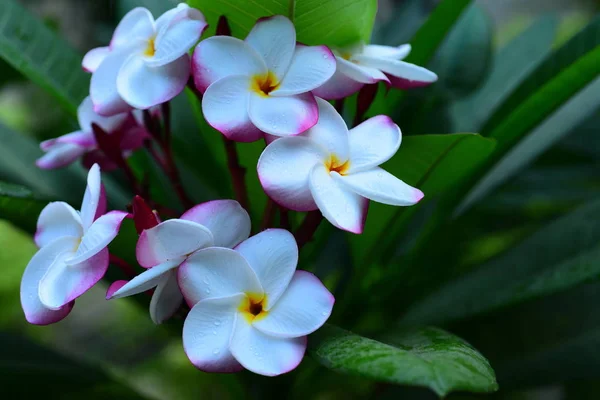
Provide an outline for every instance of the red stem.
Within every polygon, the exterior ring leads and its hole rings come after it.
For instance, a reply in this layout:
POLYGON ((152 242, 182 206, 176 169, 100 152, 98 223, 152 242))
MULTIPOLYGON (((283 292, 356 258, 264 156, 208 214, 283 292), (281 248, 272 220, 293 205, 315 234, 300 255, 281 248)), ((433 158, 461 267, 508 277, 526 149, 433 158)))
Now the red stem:
POLYGON ((296 239, 299 250, 307 243, 312 239, 323 218, 323 217, 319 210, 318 210, 308 212, 304 220, 301 225, 297 230, 294 235, 296 239))
POLYGON ((280 220, 280 227, 287 230, 291 230, 291 226, 289 216, 289 210, 283 206, 279 206, 280 220))
POLYGON ((245 173, 245 168, 240 165, 235 142, 234 142, 223 136, 224 144, 228 161, 228 166, 232 179, 232 184, 236 199, 244 209, 249 210, 249 201, 246 184, 244 179, 245 173))
POLYGON ((121 269, 121 270, 128 279, 132 279, 137 275, 134 269, 124 260, 110 253, 109 258, 109 262, 114 265, 115 265, 121 269))
POLYGON ((267 202, 267 203, 264 210, 262 222, 260 227, 260 231, 262 231, 273 226, 273 222, 277 208, 276 204, 269 198, 268 197, 267 202))

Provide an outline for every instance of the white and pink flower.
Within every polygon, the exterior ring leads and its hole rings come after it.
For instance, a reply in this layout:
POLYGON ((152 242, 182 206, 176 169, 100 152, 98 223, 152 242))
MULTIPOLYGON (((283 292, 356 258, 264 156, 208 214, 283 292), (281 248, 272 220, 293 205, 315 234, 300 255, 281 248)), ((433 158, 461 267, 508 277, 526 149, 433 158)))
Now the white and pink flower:
POLYGON ((293 23, 282 15, 259 20, 244 41, 228 36, 211 37, 199 43, 193 55, 192 67, 196 87, 203 94, 202 109, 207 122, 230 139, 243 142, 251 142, 262 138, 263 132, 279 136, 296 135, 314 126, 318 119, 318 109, 314 96, 310 92, 325 83, 335 71, 335 58, 326 46, 305 46, 296 43, 296 33, 293 23))
POLYGON ((421 200, 423 192, 410 186, 379 167, 396 153, 401 143, 401 130, 388 116, 376 116, 349 130, 344 121, 331 104, 318 98, 320 121, 312 128, 300 136, 280 138, 269 144, 260 157, 257 168, 260 181, 266 193, 276 202, 292 210, 303 211, 320 210, 325 218, 338 228, 355 233, 362 233, 367 213, 369 200, 396 206, 410 206, 421 200))
POLYGON ((95 164, 89 171, 87 186, 80 213, 64 202, 54 202, 47 205, 40 214, 34 239, 40 249, 33 257, 27 266, 22 278, 20 291, 22 307, 28 322, 39 325, 45 325, 62 320, 70 313, 75 299, 91 288, 104 276, 109 264, 108 244, 115 238, 119 230, 121 223, 127 214, 119 211, 106 212, 106 202, 101 181, 100 168, 95 164))
POLYGON ((178 219, 165 220, 152 228, 144 230, 140 235, 136 248, 136 255, 139 264, 147 270, 129 281, 117 281, 108 289, 107 299, 127 297, 155 288, 150 305, 150 317, 156 324, 160 324, 172 316, 182 304, 183 298, 178 286, 176 277, 177 269, 190 255, 199 250, 212 246, 232 248, 249 237, 251 224, 249 214, 235 200, 216 200, 197 205, 186 212, 178 219))
POLYGON ((437 80, 436 74, 422 67, 402 61, 411 52, 411 46, 407 44, 396 47, 379 45, 365 45, 361 44, 343 49, 333 49, 337 63, 336 73, 324 85, 312 91, 315 95, 328 100, 340 99, 348 96, 358 91, 366 84, 373 84, 379 82, 384 82, 398 89, 407 89, 429 85, 437 80))
POLYGON ((90 92, 95 111, 102 115, 112 115, 127 111, 132 108, 145 109, 171 100, 185 88, 190 74, 190 58, 187 53, 199 39, 207 24, 201 12, 182 3, 165 13, 155 21, 152 15, 147 9, 140 7, 134 9, 125 15, 115 30, 109 47, 95 48, 87 53, 83 61, 84 69, 93 73, 91 81, 90 92))
POLYGON ((256 373, 269 376, 278 375, 292 370, 299 364, 305 353, 307 341, 306 336, 321 327, 330 316, 334 302, 333 296, 313 274, 305 271, 296 271, 298 259, 298 248, 292 234, 282 229, 269 229, 247 239, 233 250, 219 247, 214 247, 198 251, 192 255, 183 263, 178 272, 179 284, 188 304, 192 307, 184 323, 183 334, 184 349, 191 362, 198 368, 207 372, 234 372, 245 368, 256 373))

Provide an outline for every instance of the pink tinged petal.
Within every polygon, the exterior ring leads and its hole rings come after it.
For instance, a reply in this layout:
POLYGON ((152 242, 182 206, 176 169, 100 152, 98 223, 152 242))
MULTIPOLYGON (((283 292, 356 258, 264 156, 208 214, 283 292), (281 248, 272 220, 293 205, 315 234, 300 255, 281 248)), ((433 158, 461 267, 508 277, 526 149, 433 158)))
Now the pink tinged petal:
POLYGON ((63 135, 57 138, 47 140, 40 143, 40 148, 45 151, 51 150, 55 147, 60 144, 72 144, 88 149, 96 147, 96 142, 93 134, 91 131, 87 132, 81 131, 76 131, 71 133, 63 135))
POLYGON ((208 372, 230 373, 240 371, 242 368, 229 351, 229 344, 237 314, 237 309, 246 296, 241 294, 223 298, 205 299, 195 305, 188 314, 185 320, 183 328, 183 346, 186 354, 194 366, 203 371, 208 372))
POLYGON ((372 68, 376 68, 387 74, 412 82, 427 84, 435 82, 438 78, 436 74, 422 67, 402 61, 364 56, 356 56, 356 60, 362 64, 372 68))
MULTIPOLYGON (((81 263, 74 265, 68 265, 64 262, 72 255, 68 252, 58 257, 41 280, 39 286, 39 294, 40 300, 45 307, 52 309, 59 309, 83 294, 96 284, 105 274, 109 264, 109 256, 108 249, 105 248, 90 258, 81 263)), ((77 246, 76 239, 73 243, 73 249, 77 246)))
POLYGON ((72 308, 73 304, 69 304, 58 310, 52 310, 44 306, 41 302, 39 296, 39 285, 41 280, 45 275, 56 259, 66 252, 70 250, 74 242, 74 238, 70 237, 62 237, 43 247, 35 254, 28 264, 23 275, 20 288, 20 297, 23 310, 27 321, 30 323, 38 325, 47 325, 61 320, 67 316, 72 308))
POLYGON ((137 259, 140 265, 146 268, 152 267, 170 260, 178 259, 205 247, 212 246, 214 242, 212 234, 207 228, 194 222, 176 219, 172 219, 163 222, 152 228, 143 231, 140 236, 136 246, 136 253, 137 259))
POLYGON ((306 348, 307 341, 305 336, 296 338, 277 338, 263 333, 246 322, 243 317, 238 316, 233 331, 230 342, 230 351, 238 362, 245 368, 255 373, 268 376, 276 376, 290 371, 297 367, 304 355, 306 348))
POLYGON ((37 246, 41 248, 58 239, 66 237, 79 238, 83 235, 83 229, 81 219, 79 213, 69 205, 63 202, 51 202, 41 212, 37 222, 37 227, 34 239, 37 246))
POLYGON ((99 47, 89 50, 85 55, 83 59, 82 64, 83 69, 87 72, 93 73, 99 66, 105 58, 110 52, 110 47, 99 47))
POLYGON ((117 78, 124 62, 133 56, 133 49, 128 48, 117 51, 113 51, 105 59, 92 76, 90 86, 90 96, 93 102, 95 113, 106 116, 110 116, 128 111, 132 108, 122 99, 117 90, 117 78))
POLYGON ((81 242, 74 256, 66 260, 65 263, 72 266, 83 262, 103 250, 117 235, 121 224, 127 213, 119 211, 112 211, 95 220, 81 239, 81 242))
POLYGON ((165 12, 156 21, 155 26, 155 30, 159 35, 163 34, 166 30, 183 21, 199 21, 206 22, 204 15, 199 10, 190 7, 184 3, 180 3, 176 7, 165 12))
POLYGON ((96 164, 88 171, 87 181, 87 185, 81 207, 81 218, 84 231, 85 233, 92 224, 95 218, 100 201, 102 184, 101 179, 100 167, 96 164))
POLYGON ((362 55, 370 57, 381 58, 386 58, 398 60, 405 59, 403 58, 407 57, 411 50, 411 44, 404 44, 396 47, 392 46, 376 45, 366 45, 362 50, 362 55))
POLYGON ((249 77, 256 75, 262 75, 267 73, 267 68, 264 62, 254 49, 243 41, 236 38, 225 36, 215 36, 202 41, 198 45, 193 53, 192 67, 195 84, 197 88, 200 92, 204 93, 211 84, 220 79, 234 75, 243 75, 249 77))
POLYGON ((251 226, 250 218, 246 210, 244 210, 238 202, 233 200, 216 200, 200 204, 190 209, 183 214, 180 219, 194 222, 204 226, 210 230, 214 239, 214 246, 232 248, 249 237, 251 226))
POLYGON ((180 291, 177 281, 176 270, 170 270, 162 276, 153 294, 150 304, 150 314, 152 321, 156 324, 161 324, 172 316, 180 307, 183 301, 183 297, 180 291))
POLYGON ((193 20, 182 20, 163 31, 158 34, 155 43, 155 52, 153 56, 146 59, 147 65, 151 67, 160 67, 177 59, 186 54, 191 47, 198 41, 204 29, 208 26, 205 21, 193 20))
POLYGON ((366 216, 368 200, 336 182, 331 175, 336 173, 331 173, 323 166, 315 166, 311 172, 310 179, 310 189, 315 201, 323 215, 331 224, 341 229, 358 234, 362 233, 366 216))
POLYGON ((271 72, 281 81, 288 70, 294 54, 296 46, 296 33, 293 23, 285 17, 281 16, 272 16, 274 17, 263 18, 258 21, 248 35, 245 40, 262 58, 265 62, 268 69, 271 72))
POLYGON ((353 173, 370 169, 383 163, 391 158, 397 151, 401 145, 402 135, 399 127, 388 116, 381 115, 370 118, 349 131, 350 160, 349 173, 353 173))
POLYGON ((387 74, 390 81, 391 86, 397 89, 406 90, 423 87, 429 86, 432 82, 414 81, 409 80, 391 75, 387 74))
POLYGON ((108 288, 105 296, 106 300, 110 300, 114 295, 115 291, 116 292, 129 282, 126 280, 119 280, 112 283, 111 284, 108 288))
POLYGON ((307 271, 296 271, 286 291, 276 304, 263 318, 253 321, 253 326, 265 334, 276 337, 285 338, 291 338, 305 336, 315 331, 323 325, 331 314, 335 300, 333 296, 317 277, 307 271))
POLYGON ((325 150, 309 139, 304 137, 288 137, 278 139, 267 146, 259 158, 257 169, 260 182, 267 195, 277 203, 295 211, 309 211, 317 208, 312 196, 309 186, 310 171, 317 165, 324 165, 328 156, 325 150))
MULTIPOLYGON (((92 123, 99 125, 104 130, 110 133, 124 123, 128 115, 126 113, 118 114, 108 117, 98 115, 94 110, 94 106, 91 98, 88 95, 83 101, 78 108, 77 114, 80 127, 87 136, 85 137, 88 141, 92 140, 91 144, 95 145, 96 143, 93 134, 92 123)), ((79 143, 72 141, 74 143, 82 145, 89 145, 88 142, 79 143)))
POLYGON ((125 102, 136 108, 143 109, 147 109, 166 102, 178 95, 186 87, 190 72, 190 60, 188 55, 186 54, 174 61, 159 67, 150 67, 142 57, 133 57, 126 61, 119 72, 118 77, 116 81, 118 92, 125 102))
POLYGON ((385 204, 397 206, 407 206, 414 205, 422 199, 424 195, 421 191, 405 183, 386 171, 378 167, 374 167, 373 169, 356 173, 352 173, 342 176, 333 171, 332 175, 334 180, 340 185, 362 196, 374 201, 385 204))
POLYGON ((98 202, 98 206, 96 210, 96 215, 95 213, 94 220, 95 220, 102 216, 102 215, 106 214, 107 210, 106 190, 103 184, 102 183, 100 193, 100 197, 98 202))
POLYGON ((241 293, 250 293, 259 296, 264 293, 258 278, 243 256, 234 250, 217 247, 213 247, 193 253, 178 269, 178 278, 179 286, 188 304, 192 306, 204 299, 226 297, 241 293))
POLYGON ((162 280, 169 273, 179 266, 184 260, 183 256, 180 258, 165 262, 149 269, 138 275, 113 292, 110 299, 127 297, 147 291, 157 286, 162 280))
POLYGON ((316 96, 328 100, 335 100, 345 98, 358 91, 364 86, 364 83, 355 80, 344 74, 337 69, 333 76, 321 86, 311 91, 316 96))
POLYGON ((279 136, 284 136, 297 135, 313 127, 317 122, 319 117, 317 104, 314 96, 310 93, 306 93, 285 97, 264 96, 251 92, 249 104, 249 115, 250 119, 255 126, 262 131, 271 134, 279 136))
POLYGON ((348 129, 344 120, 334 107, 328 102, 322 99, 317 98, 319 117, 318 123, 302 135, 316 142, 331 155, 335 155, 338 160, 343 163, 349 158, 348 129))
POLYGON ((143 146, 145 141, 151 138, 148 132, 145 128, 140 126, 136 126, 127 130, 124 134, 121 140, 120 146, 123 151, 131 150, 135 150, 143 146))
POLYGON ((113 50, 128 45, 133 41, 140 40, 146 40, 150 38, 154 35, 154 19, 150 11, 142 7, 137 7, 128 12, 122 19, 115 30, 109 47, 113 50))
POLYGON ((375 67, 359 64, 344 59, 340 57, 336 57, 337 65, 337 71, 360 83, 372 84, 380 81, 389 82, 389 80, 385 74, 375 67))
POLYGON ((37 160, 35 165, 42 169, 53 169, 65 167, 76 160, 88 151, 87 149, 78 145, 67 143, 57 143, 44 155, 37 160))
POLYGON ((248 112, 250 79, 246 76, 238 75, 223 78, 210 85, 202 97, 202 109, 206 120, 210 125, 228 138, 232 140, 243 142, 252 142, 262 138, 262 132, 251 122, 248 112))
POLYGON ((251 237, 240 244, 236 249, 246 260, 258 278, 263 289, 267 296, 267 303, 262 306, 267 311, 277 304, 277 300, 282 296, 294 274, 298 261, 298 248, 294 236, 288 231, 281 229, 268 229, 251 237))
POLYGON ((271 94, 273 96, 287 96, 304 93, 312 90, 320 86, 332 77, 336 69, 336 58, 326 46, 307 46, 297 45, 295 52, 288 70, 280 84, 271 94))

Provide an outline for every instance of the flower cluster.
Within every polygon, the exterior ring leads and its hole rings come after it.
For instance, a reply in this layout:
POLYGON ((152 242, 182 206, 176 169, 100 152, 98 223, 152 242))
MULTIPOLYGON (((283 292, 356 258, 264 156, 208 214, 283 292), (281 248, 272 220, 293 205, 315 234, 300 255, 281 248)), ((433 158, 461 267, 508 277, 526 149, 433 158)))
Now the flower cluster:
POLYGON ((401 89, 423 86, 437 80, 435 73, 401 60, 410 52, 410 46, 392 47, 362 44, 342 49, 298 44, 294 24, 282 15, 259 19, 244 41, 224 33, 198 42, 208 24, 201 12, 182 3, 155 20, 148 10, 139 7, 129 12, 118 25, 108 46, 90 50, 83 59, 83 68, 92 74, 89 95, 78 109, 80 130, 40 144, 46 154, 36 162, 40 168, 59 168, 80 158, 89 170, 88 183, 80 212, 63 202, 50 203, 40 214, 35 240, 39 250, 27 266, 22 280, 21 299, 26 318, 31 324, 50 324, 67 317, 76 299, 104 277, 110 263, 120 265, 125 262, 108 253, 108 244, 115 238, 125 217, 133 219, 139 235, 134 253, 143 272, 135 274, 129 265, 123 269, 129 279, 112 282, 105 297, 110 300, 142 293, 151 294, 150 317, 157 324, 187 312, 183 328, 183 346, 191 362, 204 372, 233 372, 243 368, 271 377, 294 369, 304 356, 308 335, 324 324, 332 312, 334 297, 312 273, 297 270, 300 240, 287 230, 269 227, 251 237, 251 218, 237 200, 216 200, 196 205, 187 197, 171 152, 168 103, 188 85, 198 94, 206 121, 229 141, 248 142, 263 140, 267 144, 256 166, 263 190, 282 210, 317 211, 335 227, 357 234, 362 233, 370 200, 401 207, 418 203, 424 194, 379 167, 396 154, 401 144, 401 130, 388 116, 374 116, 350 129, 328 100, 341 99, 377 82, 401 89), (144 146, 170 179, 186 210, 180 217, 162 220, 165 214, 128 165, 127 156, 144 146), (108 211, 99 170, 122 168, 136 193, 128 212, 108 211))

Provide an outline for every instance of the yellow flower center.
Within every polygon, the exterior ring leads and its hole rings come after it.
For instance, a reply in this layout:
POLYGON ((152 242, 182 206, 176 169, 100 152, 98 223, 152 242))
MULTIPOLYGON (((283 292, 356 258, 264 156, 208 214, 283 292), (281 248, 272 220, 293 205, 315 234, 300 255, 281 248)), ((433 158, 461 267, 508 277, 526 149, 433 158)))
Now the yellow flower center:
POLYGON ((249 324, 256 320, 264 318, 269 312, 264 309, 266 306, 267 299, 266 295, 260 295, 252 293, 247 293, 247 296, 243 299, 238 308, 238 310, 246 320, 249 324))
POLYGON ((336 155, 332 154, 329 159, 325 161, 325 166, 329 172, 336 172, 341 175, 345 175, 348 171, 350 164, 349 160, 342 162, 338 159, 336 155))
POLYGON ((256 75, 252 77, 251 84, 251 90, 264 97, 268 96, 270 92, 276 89, 279 85, 276 77, 270 70, 267 74, 261 75, 256 75))
POLYGON ((147 46, 143 54, 148 57, 153 57, 155 54, 155 38, 153 37, 149 39, 147 43, 147 46))

